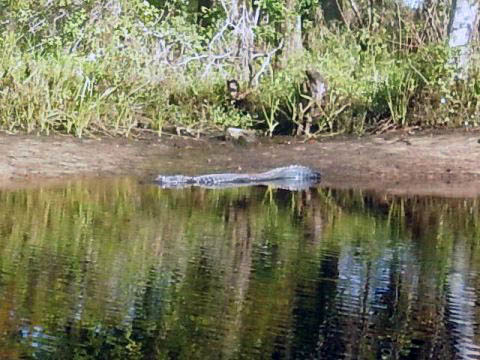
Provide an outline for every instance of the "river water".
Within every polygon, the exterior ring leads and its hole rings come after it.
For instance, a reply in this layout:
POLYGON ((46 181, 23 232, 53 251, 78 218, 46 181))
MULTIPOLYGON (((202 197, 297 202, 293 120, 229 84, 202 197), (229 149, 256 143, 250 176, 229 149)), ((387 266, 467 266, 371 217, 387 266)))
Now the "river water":
POLYGON ((297 192, 261 187, 214 190, 195 188, 171 190, 140 183, 131 177, 111 180, 73 182, 63 185, 0 192, 0 359, 402 359, 427 359, 480 358, 480 212, 478 199, 448 199, 437 197, 397 197, 360 191, 319 188, 297 192))

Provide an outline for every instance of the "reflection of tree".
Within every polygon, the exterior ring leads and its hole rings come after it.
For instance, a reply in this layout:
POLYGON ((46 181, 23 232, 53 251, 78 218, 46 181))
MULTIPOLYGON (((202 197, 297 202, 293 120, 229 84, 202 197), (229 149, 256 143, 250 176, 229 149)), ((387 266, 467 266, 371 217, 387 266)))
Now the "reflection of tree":
MULTIPOLYGON (((377 219, 367 228, 372 232, 364 236, 355 233, 348 242, 348 233, 342 232, 344 242, 339 257, 339 273, 337 309, 337 343, 346 338, 344 353, 354 357, 383 356, 398 358, 407 354, 416 358, 450 358, 454 356, 446 345, 450 336, 443 319, 446 294, 443 285, 446 279, 446 271, 451 233, 467 233, 472 241, 478 233, 478 221, 473 221, 478 214, 477 202, 451 201, 449 206, 444 199, 416 198, 409 199, 381 197, 378 203, 375 194, 365 194, 360 198, 353 199, 354 208, 363 210, 366 215, 374 214, 375 218, 385 216, 390 227, 380 234, 377 219), (403 242, 411 233, 412 244, 403 242), (368 244, 378 239, 374 246, 368 244), (399 225, 404 230, 395 230, 399 225)), ((358 194, 329 192, 334 202, 351 211, 347 198, 358 194)), ((459 291, 460 303, 469 298, 465 292, 459 291)), ((468 349, 476 352, 475 345, 468 349)), ((353 228, 360 228, 358 221, 353 228)), ((460 271, 463 275, 472 271, 460 271)), ((471 324, 477 323, 470 319, 471 324)))
MULTIPOLYGON (((11 359, 13 360, 21 358, 22 354, 19 350, 18 346, 16 346, 21 339, 18 335, 19 331, 18 318, 11 314, 16 314, 17 308, 16 299, 12 295, 7 297, 2 297, 2 300, 0 308, 0 334, 3 334, 0 337, 0 358, 5 359, 11 359)), ((0 287, 0 289, 5 291, 8 294, 15 294, 15 286, 14 282, 11 282, 7 285, 3 285, 5 284, 3 280, 5 274, 0 271, 0 282, 3 286, 0 287)))
POLYGON ((295 358, 309 358, 313 354, 317 353, 324 355, 341 353, 344 344, 334 338, 334 329, 337 324, 337 314, 335 310, 335 293, 337 285, 336 280, 338 277, 338 259, 336 254, 333 252, 323 258, 318 265, 319 267, 312 277, 308 277, 300 280, 295 291, 295 300, 293 312, 294 316, 293 328, 294 336, 292 343, 292 356, 295 358), (313 285, 311 282, 313 277, 313 285))
POLYGON ((162 273, 161 269, 152 267, 149 272, 144 288, 140 290, 135 303, 135 310, 132 321, 132 338, 136 343, 140 344, 144 359, 157 359, 160 354, 160 348, 165 347, 163 335, 165 331, 164 325, 165 321, 164 317, 164 313, 169 310, 168 305, 168 295, 166 290, 168 286, 169 279, 162 273))
POLYGON ((447 306, 446 313, 447 319, 447 324, 451 326, 451 335, 457 356, 463 359, 480 357, 480 335, 477 330, 479 317, 476 310, 478 299, 474 285, 475 279, 478 275, 478 269, 474 270, 472 265, 473 255, 468 249, 465 239, 458 237, 453 242, 451 271, 448 277, 447 296, 447 306))
POLYGON ((229 233, 228 237, 231 241, 230 255, 231 263, 226 267, 227 271, 224 286, 232 288, 231 303, 233 305, 228 307, 226 315, 232 318, 231 326, 227 327, 223 343, 224 351, 226 354, 233 349, 237 349, 239 345, 239 331, 242 327, 242 316, 250 281, 252 262, 252 245, 255 241, 254 236, 252 220, 249 215, 244 203, 240 206, 229 206, 226 210, 227 227, 229 228, 229 233))
POLYGON ((402 346, 402 336, 406 336, 406 321, 408 302, 402 288, 403 281, 407 280, 398 267, 411 255, 405 247, 391 245, 389 237, 389 228, 370 217, 359 217, 353 222, 359 225, 350 232, 343 231, 342 247, 339 247, 338 274, 334 311, 336 315, 336 324, 331 330, 336 337, 335 349, 328 349, 328 337, 323 341, 324 347, 323 354, 333 353, 340 357, 346 354, 355 358, 365 358, 375 354, 375 356, 390 356, 395 358, 394 354, 398 352, 397 348, 402 346))

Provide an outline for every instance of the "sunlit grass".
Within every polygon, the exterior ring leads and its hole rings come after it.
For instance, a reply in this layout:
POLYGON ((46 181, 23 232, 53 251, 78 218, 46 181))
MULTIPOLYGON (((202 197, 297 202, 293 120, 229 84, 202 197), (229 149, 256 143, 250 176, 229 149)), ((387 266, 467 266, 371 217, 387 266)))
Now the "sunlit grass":
MULTIPOLYGON (((261 77, 240 82, 241 89, 249 92, 240 105, 233 105, 225 85, 227 79, 240 79, 240 63, 233 62, 220 65, 194 60, 204 58, 213 50, 205 47, 206 35, 179 14, 165 22, 160 22, 161 12, 146 3, 133 0, 118 0, 126 10, 120 18, 107 13, 99 23, 85 22, 85 8, 80 8, 59 33, 50 34, 46 25, 35 36, 24 32, 32 20, 18 15, 16 29, 2 26, 0 41, 0 128, 10 132, 21 131, 39 133, 61 132, 79 136, 102 134, 128 136, 144 131, 160 134, 166 129, 197 136, 211 130, 220 131, 229 126, 258 129, 269 135, 279 132, 294 133, 296 128, 308 121, 312 123, 312 134, 345 132, 361 134, 370 131, 413 126, 477 126, 480 109, 479 95, 480 61, 477 55, 472 57, 469 81, 457 81, 450 63, 451 53, 444 41, 420 42, 413 18, 395 7, 394 17, 403 18, 402 26, 349 29, 336 26, 313 27, 308 35, 308 52, 281 66, 273 61, 261 77), (307 88, 305 72, 312 69, 322 74, 328 85, 327 95, 316 111, 304 111, 310 95, 307 88), (136 22, 137 16, 142 16, 143 23, 136 22)), ((251 76, 262 69, 258 60, 251 61, 251 76)), ((29 13, 32 18, 46 16, 33 5, 29 13)))

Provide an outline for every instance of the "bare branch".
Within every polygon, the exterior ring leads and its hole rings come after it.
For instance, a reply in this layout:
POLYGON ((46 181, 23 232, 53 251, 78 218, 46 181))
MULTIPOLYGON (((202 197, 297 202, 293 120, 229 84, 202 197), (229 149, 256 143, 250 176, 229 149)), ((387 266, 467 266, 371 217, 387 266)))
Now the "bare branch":
POLYGON ((279 45, 279 46, 274 49, 266 54, 264 54, 265 58, 260 69, 254 77, 252 81, 253 86, 257 86, 260 78, 267 68, 270 63, 272 58, 275 53, 283 47, 283 38, 282 40, 279 45))

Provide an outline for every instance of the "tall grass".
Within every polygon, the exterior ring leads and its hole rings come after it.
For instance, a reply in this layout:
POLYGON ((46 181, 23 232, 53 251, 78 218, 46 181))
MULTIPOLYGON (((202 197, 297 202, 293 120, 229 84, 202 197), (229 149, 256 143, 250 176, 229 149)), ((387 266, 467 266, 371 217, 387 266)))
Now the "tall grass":
MULTIPOLYGON (((60 132, 81 136, 101 133, 128 136, 144 130, 161 134, 165 128, 196 135, 230 126, 260 129, 271 135, 278 132, 301 133, 311 123, 310 135, 341 132, 360 133, 382 129, 413 126, 478 126, 480 114, 480 59, 472 59, 469 81, 455 81, 449 60, 451 55, 443 37, 437 36, 420 21, 403 9, 385 6, 383 10, 373 9, 364 25, 313 24, 305 37, 306 52, 288 63, 278 61, 281 52, 267 51, 270 37, 259 31, 254 40, 271 58, 270 62, 256 58, 249 64, 253 75, 262 74, 252 82, 243 77, 242 59, 223 57, 217 53, 236 41, 233 33, 226 33, 218 13, 208 29, 188 21, 188 16, 180 12, 161 10, 138 0, 119 0, 100 5, 88 0, 83 6, 72 5, 66 17, 54 22, 59 12, 22 2, 23 6, 10 4, 0 22, 0 128, 10 132, 22 131, 47 133, 60 132), (311 107, 305 72, 312 68, 321 73, 328 83, 328 93, 322 103, 311 107), (230 78, 239 79, 242 90, 248 90, 248 94, 239 105, 231 101, 224 82, 230 78)), ((442 23, 438 20, 436 35, 442 34, 442 23)))

